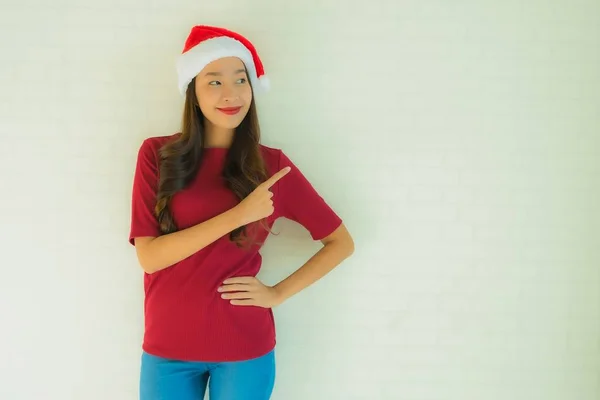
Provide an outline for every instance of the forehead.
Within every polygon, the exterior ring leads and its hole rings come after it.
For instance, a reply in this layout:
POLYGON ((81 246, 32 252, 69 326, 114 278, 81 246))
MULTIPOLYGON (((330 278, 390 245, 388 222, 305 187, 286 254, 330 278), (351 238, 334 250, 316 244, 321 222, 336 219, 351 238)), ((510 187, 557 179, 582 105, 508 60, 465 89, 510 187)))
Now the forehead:
POLYGON ((233 75, 245 71, 245 65, 242 60, 236 57, 224 57, 211 62, 202 69, 199 74, 200 77, 208 76, 229 75, 233 75))

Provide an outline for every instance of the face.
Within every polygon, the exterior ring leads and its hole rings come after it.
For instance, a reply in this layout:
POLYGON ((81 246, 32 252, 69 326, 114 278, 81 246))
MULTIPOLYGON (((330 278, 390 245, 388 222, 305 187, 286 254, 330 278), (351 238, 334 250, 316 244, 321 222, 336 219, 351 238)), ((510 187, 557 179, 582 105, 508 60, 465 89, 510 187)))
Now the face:
POLYGON ((214 61, 209 64, 197 75, 195 83, 196 95, 202 112, 206 119, 206 123, 218 128, 233 129, 240 125, 248 111, 252 100, 252 91, 244 64, 238 57, 226 57, 214 61), (232 113, 221 109, 234 108, 240 108, 232 113))

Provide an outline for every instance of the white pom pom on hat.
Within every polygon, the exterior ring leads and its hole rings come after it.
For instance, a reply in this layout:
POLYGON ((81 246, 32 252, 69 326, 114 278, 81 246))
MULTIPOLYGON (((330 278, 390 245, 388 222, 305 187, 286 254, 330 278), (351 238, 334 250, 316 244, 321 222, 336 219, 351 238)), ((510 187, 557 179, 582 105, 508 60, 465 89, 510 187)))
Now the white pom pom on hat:
POLYGON ((240 34, 223 28, 205 25, 197 25, 192 28, 185 43, 182 53, 178 56, 176 64, 178 76, 178 88, 181 95, 185 96, 187 88, 192 79, 209 63, 221 58, 233 56, 240 58, 245 65, 255 93, 263 93, 269 91, 270 83, 265 73, 264 68, 255 48, 251 42, 240 34))

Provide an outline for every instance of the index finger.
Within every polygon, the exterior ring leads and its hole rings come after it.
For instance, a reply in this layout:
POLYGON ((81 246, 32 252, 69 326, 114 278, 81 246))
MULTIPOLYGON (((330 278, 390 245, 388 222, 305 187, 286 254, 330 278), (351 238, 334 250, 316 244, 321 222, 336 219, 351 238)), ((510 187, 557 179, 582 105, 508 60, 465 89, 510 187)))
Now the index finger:
POLYGON ((273 175, 262 184, 267 188, 267 189, 274 185, 274 184, 287 174, 292 169, 289 166, 282 169, 273 175))

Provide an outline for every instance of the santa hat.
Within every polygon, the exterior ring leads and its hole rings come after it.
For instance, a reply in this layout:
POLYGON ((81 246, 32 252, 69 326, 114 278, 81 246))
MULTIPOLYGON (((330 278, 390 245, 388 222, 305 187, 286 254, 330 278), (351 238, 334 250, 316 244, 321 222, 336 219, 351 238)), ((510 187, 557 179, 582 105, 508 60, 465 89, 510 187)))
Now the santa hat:
POLYGON ((254 92, 267 92, 270 86, 268 78, 265 74, 263 66, 255 48, 249 40, 239 34, 223 28, 204 25, 198 25, 193 27, 185 43, 182 53, 177 59, 178 87, 181 94, 185 95, 188 86, 191 81, 207 64, 220 58, 234 56, 240 58, 245 64, 254 92))

